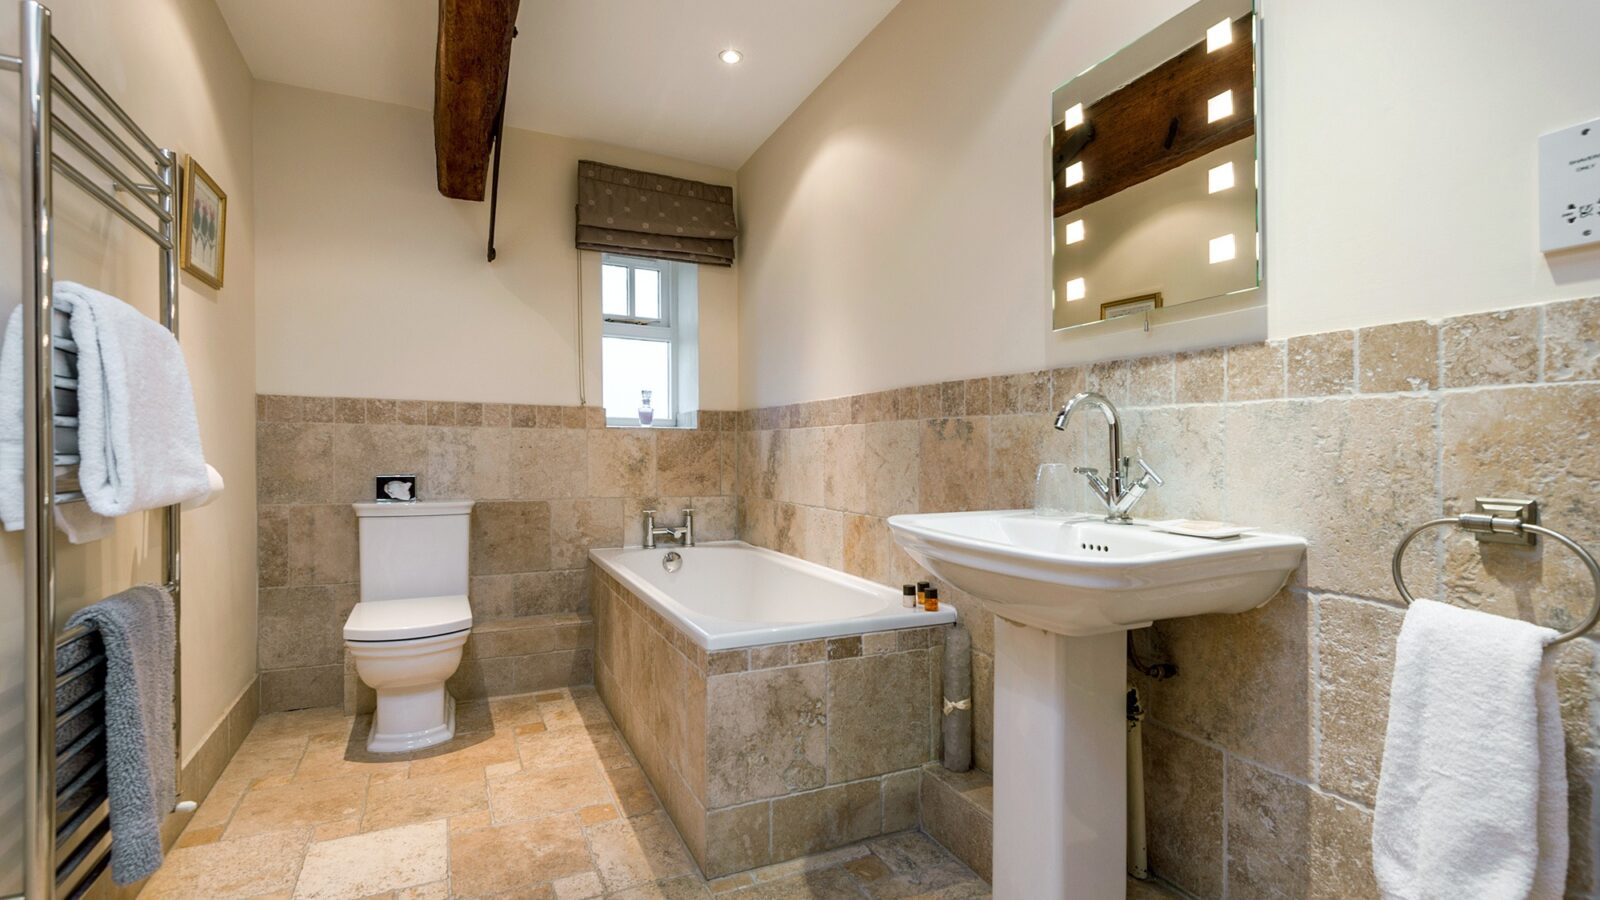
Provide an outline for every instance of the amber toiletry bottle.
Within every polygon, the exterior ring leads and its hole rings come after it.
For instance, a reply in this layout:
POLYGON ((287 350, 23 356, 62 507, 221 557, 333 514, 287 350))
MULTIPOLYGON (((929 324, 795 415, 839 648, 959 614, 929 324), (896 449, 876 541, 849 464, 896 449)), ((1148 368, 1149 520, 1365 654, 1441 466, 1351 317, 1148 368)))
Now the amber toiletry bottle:
POLYGON ((924 592, 924 600, 923 609, 930 612, 939 610, 938 590, 931 587, 924 592))
POLYGON ((922 607, 925 602, 925 594, 930 588, 930 582, 924 581, 919 581, 916 585, 915 603, 916 607, 922 607))

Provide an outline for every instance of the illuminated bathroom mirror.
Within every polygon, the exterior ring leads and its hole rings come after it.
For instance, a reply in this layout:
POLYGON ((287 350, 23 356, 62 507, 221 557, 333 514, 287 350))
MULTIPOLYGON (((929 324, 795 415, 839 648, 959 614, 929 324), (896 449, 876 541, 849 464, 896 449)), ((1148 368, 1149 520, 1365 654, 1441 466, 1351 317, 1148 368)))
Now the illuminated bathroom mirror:
POLYGON ((1052 155, 1053 329, 1065 329, 1253 290, 1261 285, 1259 108, 1260 84, 1257 19, 1251 0, 1202 0, 1114 55, 1058 88, 1053 95, 1052 155))

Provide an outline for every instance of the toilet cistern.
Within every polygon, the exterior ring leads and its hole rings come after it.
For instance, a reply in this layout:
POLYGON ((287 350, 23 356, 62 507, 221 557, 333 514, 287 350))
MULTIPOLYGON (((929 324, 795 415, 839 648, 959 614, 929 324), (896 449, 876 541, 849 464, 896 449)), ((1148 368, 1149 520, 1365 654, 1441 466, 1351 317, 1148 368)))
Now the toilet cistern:
POLYGON ((1098 407, 1105 417, 1109 427, 1109 470, 1106 478, 1102 479, 1096 467, 1076 466, 1074 472, 1085 476, 1095 494, 1107 509, 1106 521, 1119 524, 1132 524, 1131 510, 1153 485, 1159 486, 1165 483, 1142 457, 1142 453, 1137 455, 1137 462, 1144 473, 1130 482, 1132 459, 1121 454, 1121 421, 1115 406, 1101 393, 1084 391, 1073 396, 1056 415, 1053 426, 1059 431, 1064 431, 1071 416, 1081 405, 1098 407))

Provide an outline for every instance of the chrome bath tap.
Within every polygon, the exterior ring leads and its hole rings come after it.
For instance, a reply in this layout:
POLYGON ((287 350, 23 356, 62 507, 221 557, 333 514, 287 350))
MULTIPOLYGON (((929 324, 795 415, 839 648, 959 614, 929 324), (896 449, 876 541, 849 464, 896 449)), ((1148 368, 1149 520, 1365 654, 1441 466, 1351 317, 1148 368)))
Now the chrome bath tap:
POLYGON ((1097 392, 1082 392, 1069 399, 1056 416, 1054 425, 1057 430, 1064 431, 1071 416, 1081 405, 1098 407, 1105 416, 1109 429, 1109 448, 1110 468, 1106 478, 1102 479, 1096 467, 1074 467, 1074 472, 1085 476, 1091 488, 1107 509, 1106 522, 1128 524, 1132 522, 1130 511, 1150 488, 1152 481, 1156 487, 1165 483, 1139 454, 1137 462, 1143 472, 1136 480, 1131 480, 1131 459, 1121 454, 1121 425, 1118 411, 1107 398, 1097 392))
POLYGON ((681 546, 690 547, 695 546, 694 527, 694 509, 687 507, 684 511, 684 523, 680 528, 658 527, 655 522, 656 510, 650 509, 643 510, 643 549, 655 549, 658 538, 676 542, 681 546))

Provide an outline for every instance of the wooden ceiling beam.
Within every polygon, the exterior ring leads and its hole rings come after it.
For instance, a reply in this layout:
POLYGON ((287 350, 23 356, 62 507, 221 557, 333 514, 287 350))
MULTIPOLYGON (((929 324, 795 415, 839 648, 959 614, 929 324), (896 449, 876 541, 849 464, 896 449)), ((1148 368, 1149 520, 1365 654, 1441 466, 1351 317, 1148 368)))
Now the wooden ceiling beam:
POLYGON ((513 34, 520 0, 440 0, 436 57, 434 119, 438 189, 447 198, 483 201, 496 120, 505 94, 513 34))
POLYGON ((1204 41, 1198 42, 1151 71, 1086 106, 1084 124, 1067 133, 1059 120, 1053 124, 1054 216, 1060 217, 1254 134, 1254 51, 1250 16, 1234 20, 1231 44, 1211 54, 1204 41), (1224 90, 1232 90, 1234 114, 1214 123, 1207 121, 1207 100, 1224 90), (1068 188, 1062 172, 1072 162, 1083 162, 1085 180, 1068 188))

